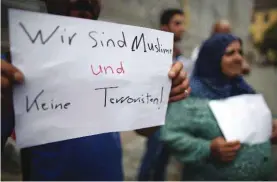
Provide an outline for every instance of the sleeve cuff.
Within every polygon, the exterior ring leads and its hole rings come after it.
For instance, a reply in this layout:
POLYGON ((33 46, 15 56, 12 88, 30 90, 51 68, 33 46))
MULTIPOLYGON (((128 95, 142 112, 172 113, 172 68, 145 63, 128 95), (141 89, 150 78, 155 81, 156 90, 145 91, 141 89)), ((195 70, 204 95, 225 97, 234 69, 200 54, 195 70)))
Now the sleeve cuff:
POLYGON ((203 141, 202 146, 201 148, 202 152, 203 159, 209 159, 211 155, 211 148, 210 150, 211 141, 203 141))

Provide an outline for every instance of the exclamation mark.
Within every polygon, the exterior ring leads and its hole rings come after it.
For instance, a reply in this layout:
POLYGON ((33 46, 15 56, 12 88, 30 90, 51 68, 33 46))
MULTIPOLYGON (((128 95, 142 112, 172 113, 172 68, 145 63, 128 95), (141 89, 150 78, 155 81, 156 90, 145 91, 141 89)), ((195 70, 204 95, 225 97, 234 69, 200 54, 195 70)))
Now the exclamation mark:
MULTIPOLYGON (((163 97, 163 86, 161 90, 160 101, 160 105, 162 103, 163 97)), ((160 107, 157 108, 160 109, 160 107)))

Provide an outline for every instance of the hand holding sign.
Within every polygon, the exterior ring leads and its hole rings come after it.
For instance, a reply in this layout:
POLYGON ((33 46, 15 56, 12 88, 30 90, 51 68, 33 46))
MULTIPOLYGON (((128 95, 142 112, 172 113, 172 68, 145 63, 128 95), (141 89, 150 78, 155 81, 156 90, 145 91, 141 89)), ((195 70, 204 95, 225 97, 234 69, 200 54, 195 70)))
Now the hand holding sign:
POLYGON ((169 76, 172 80, 173 78, 172 88, 170 94, 169 102, 172 102, 177 101, 183 99, 189 95, 191 91, 191 89, 189 85, 189 80, 187 76, 187 73, 183 71, 183 64, 180 62, 176 62, 172 67, 170 71, 169 72, 169 76))
POLYGON ((17 68, 6 61, 5 60, 1 60, 1 88, 7 89, 8 88, 12 86, 13 86, 14 83, 22 83, 24 78, 24 77, 20 70, 17 69, 17 68))
POLYGON ((1 97, 2 113, 2 117, 7 117, 11 116, 13 111, 12 98, 12 89, 14 84, 18 83, 22 83, 23 81, 24 76, 23 75, 17 68, 12 65, 6 60, 1 60, 1 97))

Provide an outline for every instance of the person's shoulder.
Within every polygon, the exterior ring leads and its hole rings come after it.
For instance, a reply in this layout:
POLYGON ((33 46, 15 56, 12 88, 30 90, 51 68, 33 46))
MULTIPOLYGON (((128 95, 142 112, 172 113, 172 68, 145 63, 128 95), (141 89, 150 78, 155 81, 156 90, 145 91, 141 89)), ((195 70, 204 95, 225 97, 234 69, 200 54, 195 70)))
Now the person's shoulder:
POLYGON ((205 99, 194 97, 189 97, 181 101, 174 103, 171 104, 167 110, 166 121, 169 125, 181 125, 184 127, 189 127, 193 123, 198 123, 211 118, 211 113, 209 109, 208 101, 205 99))
POLYGON ((196 51, 198 51, 200 47, 198 44, 193 50, 193 52, 196 51))
POLYGON ((190 61, 190 58, 187 57, 183 55, 179 55, 176 59, 178 61, 183 61, 181 62, 186 61, 190 61))
POLYGON ((200 45, 197 45, 197 46, 193 48, 192 53, 193 54, 198 54, 200 47, 200 45))
POLYGON ((206 98, 196 97, 192 95, 193 96, 188 97, 186 102, 186 106, 187 108, 191 108, 206 109, 208 107, 209 103, 210 100, 206 98))
POLYGON ((177 57, 176 60, 177 61, 183 62, 182 63, 183 65, 185 70, 188 71, 190 71, 191 72, 193 68, 194 62, 192 59, 188 58, 183 55, 181 55, 177 57))
POLYGON ((199 51, 200 47, 201 46, 198 46, 194 48, 191 54, 190 59, 191 61, 195 62, 198 56, 199 51))
POLYGON ((191 96, 189 96, 189 97, 183 100, 176 102, 170 104, 168 109, 170 113, 171 111, 176 112, 181 112, 185 110, 187 111, 197 109, 207 109, 209 101, 208 99, 204 98, 197 97, 191 96))

